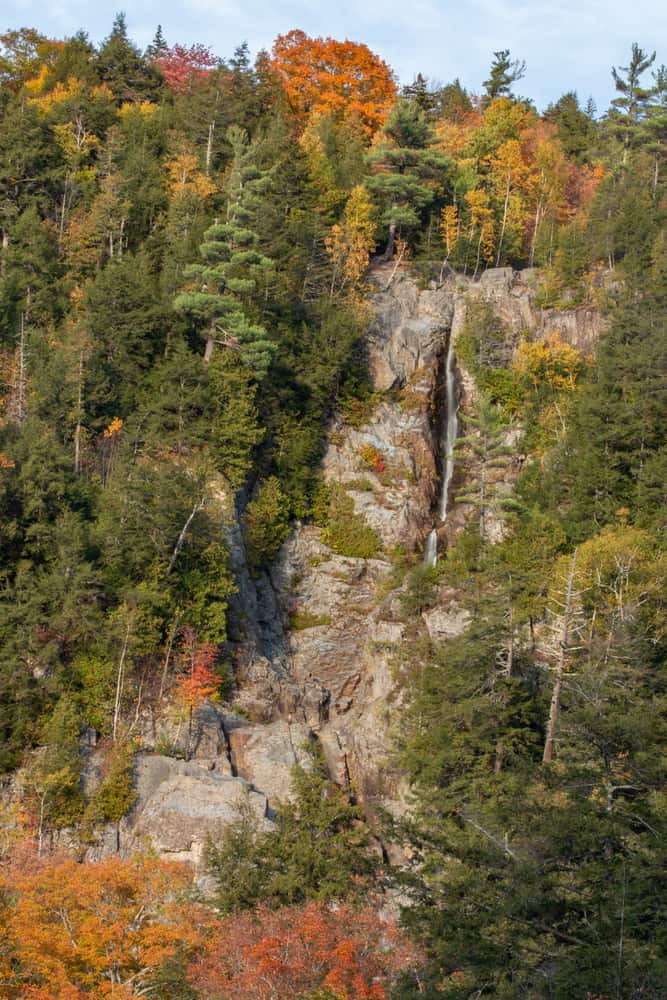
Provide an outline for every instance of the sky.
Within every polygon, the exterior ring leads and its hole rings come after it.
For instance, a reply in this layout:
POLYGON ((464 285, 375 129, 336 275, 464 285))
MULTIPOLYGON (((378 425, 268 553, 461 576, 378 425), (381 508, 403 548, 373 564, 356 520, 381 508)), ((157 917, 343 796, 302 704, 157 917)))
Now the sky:
MULTIPOLYGON (((575 89, 584 103, 591 95, 602 113, 612 96, 611 66, 627 65, 632 42, 636 41, 645 49, 658 51, 656 65, 667 62, 667 4, 662 0, 506 0, 330 0, 323 4, 299 0, 136 0, 125 5, 129 34, 142 47, 149 43, 159 22, 169 43, 205 43, 220 57, 229 56, 240 42, 247 41, 253 53, 270 46, 276 35, 298 27, 307 33, 364 42, 390 64, 403 83, 411 81, 417 72, 444 83, 458 77, 469 90, 479 93, 495 50, 509 48, 513 58, 526 59, 526 76, 515 88, 520 95, 532 98, 540 110, 568 90, 575 89)), ((123 6, 123 0, 3 0, 0 9, 0 31, 25 26, 35 27, 51 37, 66 37, 82 27, 96 43, 108 34, 115 12, 123 6)))

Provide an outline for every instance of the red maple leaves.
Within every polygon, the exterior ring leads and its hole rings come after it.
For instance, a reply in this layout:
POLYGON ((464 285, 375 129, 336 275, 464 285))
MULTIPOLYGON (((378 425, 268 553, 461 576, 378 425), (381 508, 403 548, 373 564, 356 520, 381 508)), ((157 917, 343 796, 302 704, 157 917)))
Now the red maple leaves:
POLYGON ((196 84, 205 80, 219 62, 209 48, 200 43, 187 47, 176 44, 157 57, 156 62, 164 77, 165 81, 172 91, 179 94, 186 93, 191 93, 196 84))

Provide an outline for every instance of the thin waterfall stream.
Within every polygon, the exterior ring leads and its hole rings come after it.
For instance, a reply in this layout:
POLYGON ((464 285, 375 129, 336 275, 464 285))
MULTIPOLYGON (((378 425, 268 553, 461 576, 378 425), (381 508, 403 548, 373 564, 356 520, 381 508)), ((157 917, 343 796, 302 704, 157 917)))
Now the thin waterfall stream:
MULTIPOLYGON (((458 392, 453 344, 453 339, 450 333, 445 366, 445 414, 444 431, 440 443, 442 459, 442 476, 440 496, 437 511, 439 524, 445 523, 448 507, 449 490, 454 468, 454 451, 458 430, 458 392)), ((435 566, 437 561, 438 538, 437 525, 434 525, 427 539, 424 554, 425 565, 435 566)))

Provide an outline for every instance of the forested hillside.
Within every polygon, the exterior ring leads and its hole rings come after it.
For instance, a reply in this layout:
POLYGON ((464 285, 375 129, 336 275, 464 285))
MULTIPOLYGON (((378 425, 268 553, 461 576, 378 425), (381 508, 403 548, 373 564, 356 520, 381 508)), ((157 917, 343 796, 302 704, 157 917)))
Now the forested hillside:
MULTIPOLYGON (((570 91, 542 113, 517 92, 526 66, 500 49, 477 93, 421 77, 402 87, 391 69, 364 45, 289 32, 253 60, 245 44, 225 56, 156 35, 145 53, 136 48, 120 15, 97 48, 83 32, 61 41, 27 28, 0 35, 0 852, 0 997, 43 1000, 114 997, 345 1000, 428 997, 558 1000, 663 1000, 667 996, 665 718, 667 250, 667 68, 637 44, 613 75, 616 97, 604 112, 570 91), (251 588, 262 628, 292 634, 292 668, 302 639, 332 624, 316 572, 332 557, 326 588, 357 587, 336 612, 363 633, 379 607, 388 625, 371 638, 391 666, 392 694, 387 700, 385 787, 364 785, 342 750, 339 772, 306 707, 308 746, 290 746, 291 788, 268 800, 241 769, 250 720, 292 726, 299 700, 281 674, 265 717, 248 707, 259 674, 245 663, 251 588), (199 751, 207 707, 232 713, 230 727, 219 726, 235 811, 208 839, 196 873, 136 834, 131 854, 121 849, 120 825, 146 793, 155 759, 173 761, 175 794, 224 753, 199 751), (451 309, 440 341, 402 376, 378 378, 377 310, 406 308, 424 292, 427 314, 451 309), (308 565, 289 573, 278 624, 259 599, 294 552, 305 549, 308 565), (406 528, 372 507, 385 494, 414 520, 406 528), (437 430, 455 402, 459 412, 448 455, 437 430), (369 430, 385 421, 398 443, 390 454, 369 430), (417 443, 429 439, 433 454, 410 465, 417 443), (429 525, 411 514, 419 489, 429 525), (445 613, 455 624, 434 632, 428 622, 445 613), (342 483, 340 471, 353 454, 354 478, 342 483), (422 554, 432 524, 433 558, 422 554)), ((359 680, 335 698, 320 694, 319 719, 349 710, 359 680)), ((325 676, 317 645, 307 648, 309 678, 325 676)))

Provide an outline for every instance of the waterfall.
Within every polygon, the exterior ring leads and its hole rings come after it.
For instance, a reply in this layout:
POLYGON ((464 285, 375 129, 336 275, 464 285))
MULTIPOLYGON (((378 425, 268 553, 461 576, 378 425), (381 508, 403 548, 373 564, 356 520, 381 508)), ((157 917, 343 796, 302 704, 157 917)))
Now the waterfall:
POLYGON ((454 450, 458 429, 458 411, 457 388, 452 338, 450 334, 446 363, 446 416, 445 431, 442 451, 444 455, 442 485, 438 514, 441 522, 445 522, 448 504, 448 494, 454 466, 454 450))
MULTIPOLYGON (((440 453, 442 457, 442 472, 441 491, 438 506, 438 519, 441 524, 445 522, 448 506, 448 495, 454 467, 454 450, 458 429, 458 410, 457 387, 453 346, 453 339, 450 334, 446 358, 445 375, 445 417, 444 432, 440 440, 440 453)), ((437 529, 434 525, 427 539, 424 554, 424 564, 435 567, 437 560, 437 529)))
POLYGON ((437 529, 434 527, 429 534, 427 540, 424 552, 424 563, 428 566, 435 566, 437 561, 437 548, 438 542, 437 533, 437 529))

